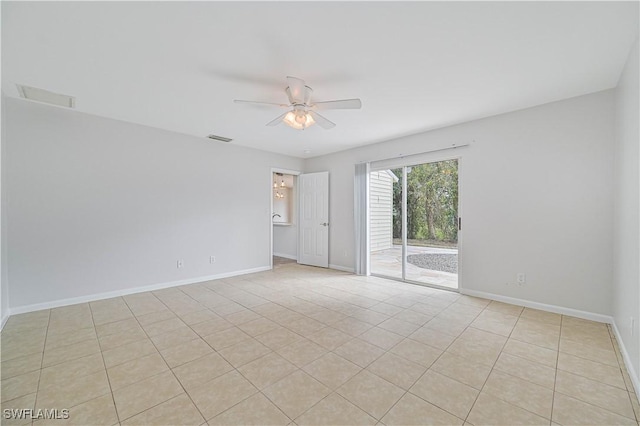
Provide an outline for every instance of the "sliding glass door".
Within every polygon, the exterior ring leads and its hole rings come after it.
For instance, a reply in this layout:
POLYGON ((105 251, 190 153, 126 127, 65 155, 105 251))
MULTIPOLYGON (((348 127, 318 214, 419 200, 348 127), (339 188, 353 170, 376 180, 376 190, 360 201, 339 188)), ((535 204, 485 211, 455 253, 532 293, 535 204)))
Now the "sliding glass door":
POLYGON ((370 177, 369 203, 370 215, 370 269, 372 274, 421 284, 458 289, 458 235, 459 227, 458 208, 459 202, 458 179, 458 159, 452 159, 371 172, 370 177))

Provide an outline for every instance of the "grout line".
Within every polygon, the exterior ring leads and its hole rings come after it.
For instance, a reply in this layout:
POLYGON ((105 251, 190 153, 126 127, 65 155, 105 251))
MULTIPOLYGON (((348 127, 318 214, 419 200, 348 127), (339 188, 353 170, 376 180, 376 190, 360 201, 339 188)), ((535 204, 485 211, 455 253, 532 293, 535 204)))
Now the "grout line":
MULTIPOLYGON (((38 400, 38 396, 40 392, 40 382, 42 375, 45 351, 49 328, 51 320, 51 308, 49 311, 43 346, 39 372, 38 383, 36 389, 36 396, 34 400, 34 409, 37 408, 38 400)), ((31 424, 33 424, 33 420, 32 418, 31 424)))

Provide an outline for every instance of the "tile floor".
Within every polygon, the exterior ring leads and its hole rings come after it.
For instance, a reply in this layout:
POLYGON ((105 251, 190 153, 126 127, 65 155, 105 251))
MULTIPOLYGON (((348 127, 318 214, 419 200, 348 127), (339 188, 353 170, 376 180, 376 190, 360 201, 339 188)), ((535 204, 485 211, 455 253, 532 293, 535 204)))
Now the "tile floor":
MULTIPOLYGON (((453 425, 516 424, 637 424, 639 405, 610 329, 606 325, 403 283, 286 263, 266 272, 13 316, 6 325, 1 335, 2 408, 70 409, 69 420, 35 420, 33 424, 171 425, 296 424, 301 425, 354 424, 449 424, 453 425)), ((26 424, 32 421, 2 420, 2 424, 26 424)))

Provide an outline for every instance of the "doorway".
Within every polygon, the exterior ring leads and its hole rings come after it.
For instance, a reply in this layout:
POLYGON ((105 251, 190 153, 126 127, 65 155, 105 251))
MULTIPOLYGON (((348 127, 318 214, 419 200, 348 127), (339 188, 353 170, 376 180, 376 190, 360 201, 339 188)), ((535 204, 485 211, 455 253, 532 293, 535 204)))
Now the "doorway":
POLYGON ((459 215, 459 158, 416 164, 390 169, 371 171, 369 177, 369 220, 370 238, 369 249, 371 274, 439 288, 458 289, 459 252, 458 245, 461 222, 459 215))
POLYGON ((298 179, 300 172, 280 169, 272 169, 270 177, 271 207, 271 217, 271 268, 278 268, 297 263, 298 259, 298 179))

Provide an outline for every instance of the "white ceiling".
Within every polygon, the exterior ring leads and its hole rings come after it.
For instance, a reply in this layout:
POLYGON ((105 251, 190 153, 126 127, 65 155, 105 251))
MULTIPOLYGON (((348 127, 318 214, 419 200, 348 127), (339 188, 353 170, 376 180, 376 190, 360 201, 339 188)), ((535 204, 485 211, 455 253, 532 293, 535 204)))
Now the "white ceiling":
POLYGON ((76 108, 80 111, 202 137, 212 133, 235 139, 232 143, 305 158, 614 87, 638 31, 638 2, 277 2, 241 3, 189 2, 74 2, 14 3, 2 1, 2 90, 9 96, 18 96, 16 82, 76 97, 76 108), (360 97, 363 109, 327 111, 323 114, 338 125, 330 131, 315 126, 300 132, 284 126, 265 127, 281 110, 233 104, 233 99, 251 99, 285 103, 285 76, 301 77, 313 88, 315 101, 360 97))

